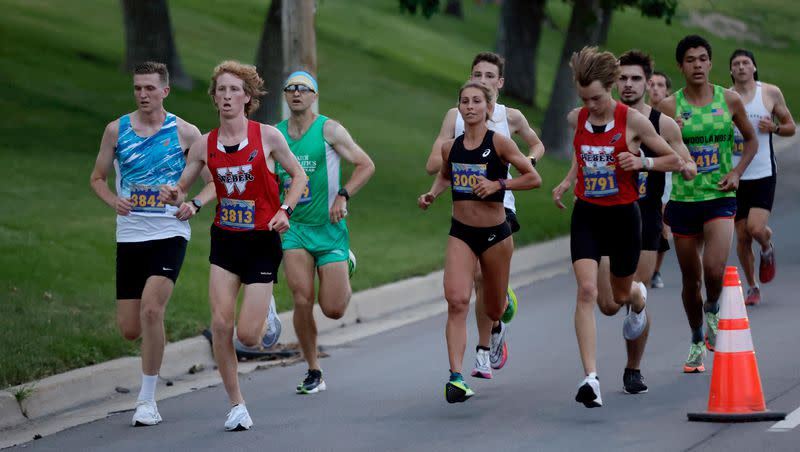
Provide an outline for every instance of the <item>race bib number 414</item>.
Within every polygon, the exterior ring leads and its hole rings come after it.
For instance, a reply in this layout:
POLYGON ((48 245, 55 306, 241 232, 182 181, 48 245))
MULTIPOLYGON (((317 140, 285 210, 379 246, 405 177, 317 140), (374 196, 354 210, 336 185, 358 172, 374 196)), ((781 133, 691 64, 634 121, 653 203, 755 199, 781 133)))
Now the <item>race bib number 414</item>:
POLYGON ((452 181, 452 190, 459 193, 473 193, 473 188, 477 185, 479 176, 486 177, 487 171, 487 164, 472 164, 452 163, 451 173, 452 181))
POLYGON ((251 200, 237 200, 226 198, 222 198, 220 204, 220 209, 219 213, 221 225, 234 229, 247 230, 254 229, 255 207, 255 201, 251 200))
POLYGON ((691 146, 689 149, 691 155, 696 164, 698 173, 702 173, 714 171, 720 168, 719 146, 715 142, 714 144, 698 146, 691 146))
POLYGON ((131 194, 132 212, 163 213, 165 212, 165 205, 160 201, 159 194, 159 186, 135 184, 131 186, 130 192, 131 194))

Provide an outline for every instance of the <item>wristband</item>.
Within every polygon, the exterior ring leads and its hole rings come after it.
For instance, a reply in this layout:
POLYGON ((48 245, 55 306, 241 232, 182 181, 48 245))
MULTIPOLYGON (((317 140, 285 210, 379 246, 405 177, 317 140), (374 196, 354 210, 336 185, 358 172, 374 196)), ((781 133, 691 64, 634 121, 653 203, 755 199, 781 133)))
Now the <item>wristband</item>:
POLYGON ((532 156, 530 158, 531 163, 534 168, 536 167, 537 161, 536 157, 532 156))
POLYGON ((506 180, 504 179, 498 179, 499 184, 500 182, 501 190, 506 190, 506 180))
POLYGON ((203 205, 197 198, 191 200, 191 203, 195 208, 196 209, 195 214, 199 213, 203 205))
POLYGON ((775 131, 774 133, 779 135, 780 125, 781 124, 777 124, 776 127, 775 131))
POLYGON ((349 193, 343 186, 337 193, 337 195, 342 196, 347 200, 345 201, 349 201, 350 197, 349 193))

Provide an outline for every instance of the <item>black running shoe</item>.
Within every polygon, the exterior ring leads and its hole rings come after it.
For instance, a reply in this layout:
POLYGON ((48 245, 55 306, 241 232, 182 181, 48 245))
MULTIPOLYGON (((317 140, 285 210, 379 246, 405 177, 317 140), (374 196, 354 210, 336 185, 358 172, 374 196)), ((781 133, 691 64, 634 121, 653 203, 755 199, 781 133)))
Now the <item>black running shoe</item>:
POLYGON ((623 376, 624 392, 628 394, 633 394, 648 393, 648 387, 644 383, 644 379, 639 369, 633 369, 625 368, 623 376))
POLYGON ((296 390, 297 394, 312 394, 326 390, 326 383, 322 378, 322 374, 321 370, 315 369, 309 369, 303 381, 297 386, 296 390))

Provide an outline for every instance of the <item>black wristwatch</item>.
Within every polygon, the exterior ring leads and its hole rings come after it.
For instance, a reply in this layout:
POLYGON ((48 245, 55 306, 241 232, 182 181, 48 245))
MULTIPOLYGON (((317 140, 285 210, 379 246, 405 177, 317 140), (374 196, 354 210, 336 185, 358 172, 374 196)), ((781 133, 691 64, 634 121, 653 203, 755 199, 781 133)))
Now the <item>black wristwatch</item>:
POLYGON ((536 168, 537 160, 534 156, 531 156, 530 159, 531 163, 534 168, 535 166, 536 168))
POLYGON ((293 210, 289 205, 284 204, 280 206, 280 209, 284 210, 287 216, 287 218, 292 216, 293 210))
POLYGON ((343 187, 337 192, 337 195, 343 196, 348 202, 350 197, 350 196, 347 190, 343 187))
POLYGON ((197 198, 191 200, 191 204, 195 207, 196 210, 195 213, 199 213, 203 205, 197 198))

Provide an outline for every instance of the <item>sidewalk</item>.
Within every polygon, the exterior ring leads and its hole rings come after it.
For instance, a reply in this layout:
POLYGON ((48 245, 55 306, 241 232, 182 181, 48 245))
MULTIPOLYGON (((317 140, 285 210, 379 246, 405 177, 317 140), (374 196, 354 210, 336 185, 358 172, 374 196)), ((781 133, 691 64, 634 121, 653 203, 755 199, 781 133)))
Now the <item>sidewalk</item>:
MULTIPOLYGON (((73 426, 104 418, 110 414, 131 409, 140 383, 140 358, 126 357, 56 375, 0 391, 0 449, 32 440, 35 435, 49 435, 73 426), (13 394, 29 392, 19 404, 13 394)), ((355 293, 345 316, 337 320, 327 319, 315 305, 315 317, 318 323, 319 345, 330 347, 396 328, 445 312, 447 307, 442 298, 442 270, 424 276, 411 278, 355 293)), ((221 380, 216 370, 208 340, 201 336, 167 344, 157 391, 159 400, 219 384, 221 380)), ((569 239, 565 237, 515 250, 512 261, 510 285, 515 289, 569 271, 569 239)), ((239 373, 244 374, 276 366, 285 366, 300 362, 299 358, 278 360, 239 362, 239 373)), ((284 327, 279 341, 283 344, 297 342, 290 311, 279 314, 284 327)))

